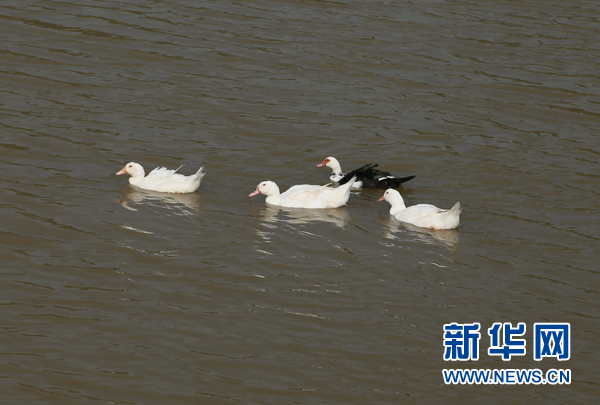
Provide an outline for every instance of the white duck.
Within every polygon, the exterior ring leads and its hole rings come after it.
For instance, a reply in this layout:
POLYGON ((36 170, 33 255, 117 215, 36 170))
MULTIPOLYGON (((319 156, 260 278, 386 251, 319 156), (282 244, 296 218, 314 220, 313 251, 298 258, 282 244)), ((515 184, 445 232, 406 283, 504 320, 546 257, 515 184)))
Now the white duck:
POLYGON ((250 197, 260 194, 264 194, 268 204, 291 208, 310 208, 315 209, 336 208, 345 205, 349 198, 350 193, 350 189, 356 178, 352 178, 349 182, 342 186, 335 188, 331 188, 326 185, 322 186, 316 185, 296 185, 291 187, 282 194, 274 181, 263 181, 257 186, 255 191, 249 194, 250 197))
POLYGON ((317 167, 328 167, 332 169, 332 173, 329 177, 331 181, 343 185, 351 178, 356 176, 358 180, 354 183, 353 188, 375 188, 386 189, 399 187, 401 184, 416 177, 410 176, 398 178, 388 172, 375 169, 379 164, 366 164, 346 174, 342 172, 341 166, 339 162, 335 157, 329 156, 322 161, 317 167))
POLYGON ((134 162, 129 162, 115 175, 130 174, 129 183, 140 188, 148 190, 171 193, 190 193, 195 191, 199 188, 201 181, 205 174, 202 166, 194 175, 186 176, 175 172, 180 169, 170 170, 163 167, 154 168, 146 177, 143 167, 139 164, 134 162))
POLYGON ((418 204, 407 208, 402 197, 398 191, 393 189, 388 189, 378 201, 388 201, 391 205, 390 214, 400 221, 412 224, 419 227, 428 228, 436 230, 444 230, 457 228, 460 222, 459 217, 462 210, 459 201, 449 210, 441 209, 433 205, 427 204, 418 204))

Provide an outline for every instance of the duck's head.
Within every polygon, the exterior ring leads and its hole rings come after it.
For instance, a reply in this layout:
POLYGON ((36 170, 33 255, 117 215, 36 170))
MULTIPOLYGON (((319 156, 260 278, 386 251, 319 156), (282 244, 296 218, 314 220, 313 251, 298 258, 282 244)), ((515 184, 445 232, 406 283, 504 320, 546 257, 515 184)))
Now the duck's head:
POLYGON ((387 201, 392 204, 394 201, 398 200, 402 200, 402 198, 400 194, 397 190, 390 188, 385 191, 383 195, 378 201, 387 201))
POLYGON ((131 163, 126 164, 120 171, 115 174, 117 175, 128 174, 132 176, 132 177, 136 177, 140 175, 143 177, 145 175, 143 167, 139 164, 134 162, 129 162, 131 163))
POLYGON ((279 189, 275 182, 271 181, 264 181, 260 183, 259 183, 255 191, 249 194, 249 198, 250 197, 260 194, 263 194, 267 196, 279 194, 279 189))
POLYGON ((335 158, 331 156, 325 158, 321 163, 316 166, 319 167, 328 167, 335 171, 341 171, 341 167, 339 161, 335 158))

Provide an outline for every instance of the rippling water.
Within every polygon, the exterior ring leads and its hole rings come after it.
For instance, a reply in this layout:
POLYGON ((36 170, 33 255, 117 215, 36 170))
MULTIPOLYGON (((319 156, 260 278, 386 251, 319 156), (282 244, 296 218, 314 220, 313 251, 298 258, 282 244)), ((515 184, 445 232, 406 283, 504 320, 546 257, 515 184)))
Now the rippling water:
POLYGON ((130 1, 5 1, 0 5, 1 65, 0 134, 2 303, 0 385, 4 403, 242 404, 543 403, 596 403, 600 392, 597 376, 599 284, 598 280, 599 80, 600 8, 595 2, 419 1, 201 1, 130 1), (366 190, 353 193, 347 207, 326 211, 288 210, 266 206, 263 196, 247 198, 261 180, 272 179, 283 188, 302 183, 324 184, 330 171, 314 167, 330 154, 336 156, 347 171, 371 161, 398 175, 417 175, 400 190, 409 204, 430 203, 446 208, 461 200, 464 210, 459 230, 434 232, 404 225, 389 217, 387 203, 377 203, 382 191, 366 190), (482 322, 482 348, 490 343, 485 330, 495 322, 526 322, 528 354, 505 363, 482 352, 479 362, 452 364, 443 361, 442 325, 452 322, 482 322), (571 385, 446 386, 440 370, 448 368, 570 368, 574 377, 571 385), (208 172, 198 194, 170 195, 133 190, 117 171, 130 160, 150 169, 163 164, 189 174, 204 164, 208 172), (572 359, 533 361, 531 330, 534 322, 571 322, 572 359))

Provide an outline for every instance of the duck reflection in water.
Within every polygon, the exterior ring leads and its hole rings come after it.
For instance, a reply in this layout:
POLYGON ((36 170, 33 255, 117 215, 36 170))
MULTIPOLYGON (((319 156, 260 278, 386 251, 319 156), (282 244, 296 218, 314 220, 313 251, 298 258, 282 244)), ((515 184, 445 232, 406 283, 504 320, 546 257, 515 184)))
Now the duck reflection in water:
POLYGON ((298 208, 282 208, 278 206, 267 205, 259 211, 259 216, 263 221, 271 223, 278 222, 286 222, 292 224, 306 224, 319 221, 331 223, 339 227, 344 227, 350 220, 350 215, 345 207, 331 209, 321 210, 298 208))
POLYGON ((127 189, 126 200, 121 199, 117 200, 124 208, 134 211, 138 211, 135 205, 145 205, 163 208, 173 211, 177 215, 193 215, 201 211, 202 207, 202 197, 199 193, 177 194, 165 193, 141 189, 136 187, 127 189))
POLYGON ((409 235, 407 239, 409 238, 419 242, 435 245, 441 244, 446 246, 449 250, 454 251, 459 249, 459 230, 430 230, 432 229, 418 227, 411 224, 398 221, 394 218, 386 217, 381 219, 385 230, 384 234, 386 238, 393 240, 397 240, 401 239, 394 234, 402 231, 400 227, 404 227, 409 232, 403 232, 403 235, 409 235))

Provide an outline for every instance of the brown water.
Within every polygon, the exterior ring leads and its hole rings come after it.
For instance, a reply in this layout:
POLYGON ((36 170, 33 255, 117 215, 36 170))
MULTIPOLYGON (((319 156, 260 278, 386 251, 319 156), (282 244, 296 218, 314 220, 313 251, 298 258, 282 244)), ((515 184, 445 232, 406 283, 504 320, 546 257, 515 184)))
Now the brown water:
POLYGON ((598 210, 600 97, 600 7, 596 2, 570 1, 389 2, 385 1, 63 1, 6 1, 0 5, 1 66, 0 145, 1 190, 0 259, 2 264, 0 390, 3 404, 333 404, 597 403, 600 390, 598 375, 599 334, 598 210), (283 188, 299 183, 325 184, 330 171, 314 167, 327 155, 337 156, 347 171, 371 161, 398 175, 418 175, 401 190, 408 203, 430 203, 447 208, 460 200, 464 208, 460 230, 437 232, 404 226, 389 217, 387 203, 376 202, 383 192, 369 190, 353 193, 347 207, 326 211, 282 210, 266 206, 262 196, 247 198, 261 180, 272 179, 283 188), (571 385, 468 386, 443 384, 442 368, 571 368, 571 385), (189 174, 204 164, 208 173, 198 193, 174 196, 132 190, 124 177, 114 175, 127 161, 137 161, 149 169, 162 164, 189 174), (480 361, 461 364, 443 361, 442 325, 452 322, 482 322, 480 361), (535 322, 571 322, 572 359, 533 361, 531 331, 535 322), (503 321, 527 323, 528 355, 506 362, 486 354, 488 326, 503 321))

